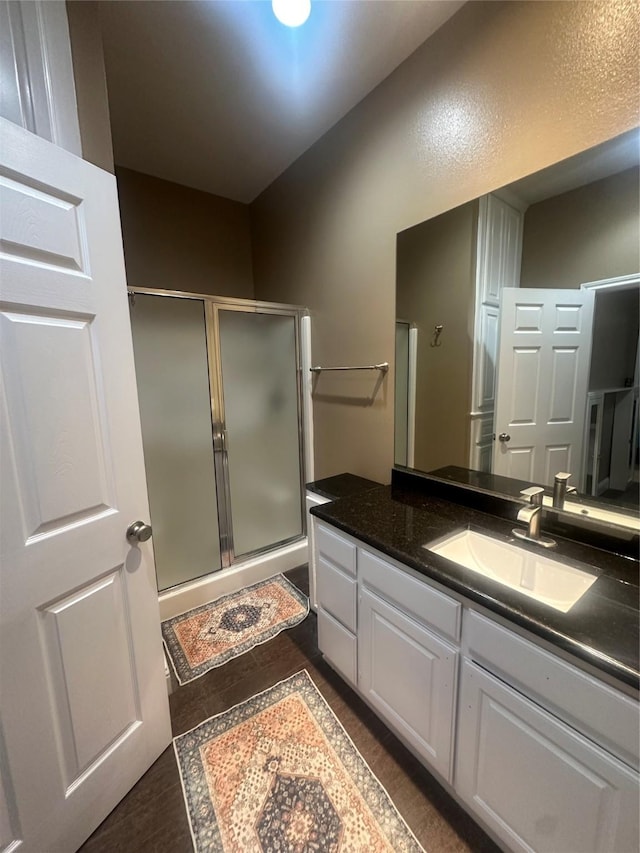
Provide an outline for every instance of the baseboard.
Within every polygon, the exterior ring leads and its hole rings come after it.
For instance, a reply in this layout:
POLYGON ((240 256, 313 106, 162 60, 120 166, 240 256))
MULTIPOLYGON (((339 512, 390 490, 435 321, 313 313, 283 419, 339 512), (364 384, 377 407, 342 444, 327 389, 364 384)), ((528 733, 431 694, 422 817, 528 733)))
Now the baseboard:
POLYGON ((299 541, 235 565, 192 582, 159 594, 160 617, 163 621, 213 600, 227 593, 234 592, 259 581, 294 568, 308 562, 308 546, 306 537, 299 541))

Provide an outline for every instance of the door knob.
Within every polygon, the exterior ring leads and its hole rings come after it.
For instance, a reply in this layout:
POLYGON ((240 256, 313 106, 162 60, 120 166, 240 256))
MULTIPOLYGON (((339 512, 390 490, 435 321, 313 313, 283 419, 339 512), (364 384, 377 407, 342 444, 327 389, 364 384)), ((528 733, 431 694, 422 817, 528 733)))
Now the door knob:
POLYGON ((144 542, 151 538, 152 532, 151 526, 139 520, 129 525, 127 529, 126 536, 127 540, 132 543, 137 543, 144 542))
POLYGON ((502 432, 498 437, 499 441, 505 443, 509 441, 510 441, 511 437, 509 434, 502 432))

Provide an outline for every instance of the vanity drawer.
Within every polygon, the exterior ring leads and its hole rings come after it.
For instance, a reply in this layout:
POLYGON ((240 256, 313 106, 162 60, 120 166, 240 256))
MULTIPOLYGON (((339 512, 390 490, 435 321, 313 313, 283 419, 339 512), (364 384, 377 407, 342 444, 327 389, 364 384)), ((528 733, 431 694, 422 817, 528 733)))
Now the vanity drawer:
POLYGON ((475 612, 469 610, 465 615, 463 638, 465 655, 558 715, 570 725, 592 738, 612 753, 633 766, 638 766, 640 731, 640 707, 638 702, 534 644, 475 612))
POLYGON ((317 600, 318 604, 351 631, 356 632, 357 581, 352 578, 320 556, 316 564, 316 580, 317 600))
POLYGON ((346 539, 331 531, 324 525, 317 523, 315 529, 315 546, 318 554, 333 563, 355 578, 356 572, 356 546, 346 539))
POLYGON ((448 638, 457 642, 460 634, 462 604, 432 588, 427 581, 417 579, 386 561, 360 548, 358 562, 360 577, 365 586, 373 590, 390 602, 394 603, 403 611, 448 638))
POLYGON ((348 631, 319 606, 318 611, 318 646, 320 650, 330 663, 348 680, 355 685, 357 680, 357 644, 355 635, 348 631))

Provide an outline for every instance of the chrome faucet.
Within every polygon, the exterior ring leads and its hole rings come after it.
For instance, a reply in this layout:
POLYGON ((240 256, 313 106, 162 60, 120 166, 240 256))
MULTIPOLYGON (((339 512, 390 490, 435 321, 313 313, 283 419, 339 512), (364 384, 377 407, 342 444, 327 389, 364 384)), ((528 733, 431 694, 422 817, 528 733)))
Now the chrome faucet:
POLYGON ((576 493, 576 488, 568 485, 568 481, 571 476, 571 473, 559 472, 555 476, 554 480, 553 499, 553 507, 561 510, 563 509, 566 495, 572 493, 576 493))
POLYGON ((527 499, 528 503, 518 511, 517 520, 527 523, 527 529, 518 528, 514 528, 512 532, 515 537, 541 546, 547 548, 555 547, 556 543, 553 539, 541 536, 542 501, 545 488, 534 486, 521 491, 521 495, 527 499))

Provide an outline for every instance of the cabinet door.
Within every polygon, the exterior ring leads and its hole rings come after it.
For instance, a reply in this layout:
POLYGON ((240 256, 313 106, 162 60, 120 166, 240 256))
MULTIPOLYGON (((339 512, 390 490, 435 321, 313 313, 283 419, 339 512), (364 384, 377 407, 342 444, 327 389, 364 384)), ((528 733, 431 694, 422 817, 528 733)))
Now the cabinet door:
POLYGON ((479 285, 478 294, 481 302, 499 305, 501 292, 504 287, 518 287, 520 282, 520 273, 522 248, 523 214, 518 210, 493 194, 481 198, 478 232, 478 251, 477 274, 479 285))
POLYGON ((359 601, 358 659, 359 669, 359 688, 371 704, 415 749, 420 756, 448 782, 451 777, 452 733, 455 689, 458 654, 455 650, 397 609, 370 592, 362 590, 359 601))
POLYGON ((537 851, 541 853, 615 853, 638 850, 638 774, 630 768, 518 693, 470 662, 464 660, 460 689, 455 788, 468 806, 514 851, 537 851))
POLYGON ((498 306, 487 304, 483 304, 478 307, 478 337, 475 347, 475 368, 477 380, 475 386, 476 392, 472 404, 476 412, 488 412, 492 416, 495 404, 496 367, 497 359, 498 337, 500 310, 498 306))
POLYGON ((519 287, 520 280, 523 222, 524 214, 493 194, 480 198, 479 211, 476 274, 476 306, 472 401, 472 407, 475 412, 493 413, 495 402, 495 392, 499 315, 503 287, 519 287))
POLYGON ((474 416, 471 421, 470 466, 473 470, 490 473, 491 467, 493 448, 493 411, 478 416, 474 416))

